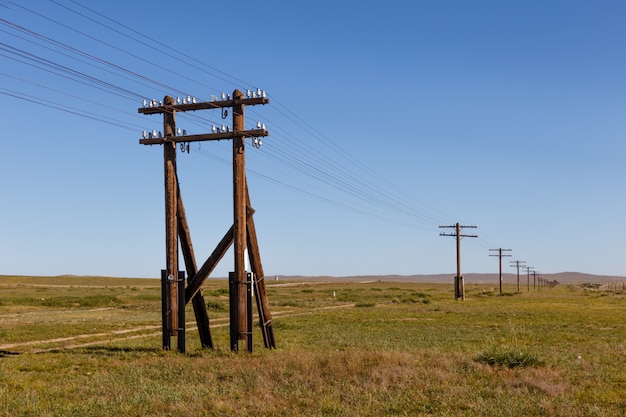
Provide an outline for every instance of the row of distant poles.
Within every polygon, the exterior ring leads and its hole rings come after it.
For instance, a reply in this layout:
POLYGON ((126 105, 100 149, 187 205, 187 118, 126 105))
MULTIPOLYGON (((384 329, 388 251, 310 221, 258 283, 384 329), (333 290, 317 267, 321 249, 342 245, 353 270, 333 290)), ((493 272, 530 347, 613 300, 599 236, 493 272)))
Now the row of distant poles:
POLYGON ((209 319, 202 288, 203 284, 230 247, 234 245, 234 271, 229 274, 230 346, 232 351, 239 351, 239 340, 246 340, 246 351, 253 352, 252 296, 256 301, 259 321, 265 348, 275 348, 274 334, 255 227, 245 171, 245 138, 252 138, 253 147, 260 144, 260 138, 269 135, 264 125, 258 125, 256 129, 245 129, 244 106, 263 105, 270 103, 264 91, 247 91, 245 96, 241 91, 235 90, 232 95, 223 94, 221 100, 215 98, 211 101, 201 102, 191 98, 179 101, 167 95, 160 103, 155 100, 145 101, 143 107, 137 110, 142 114, 163 114, 163 132, 144 133, 139 143, 145 145, 162 145, 164 150, 166 269, 161 271, 163 347, 166 351, 171 348, 171 337, 176 336, 179 352, 185 352, 185 307, 190 301, 193 306, 202 347, 213 348, 209 319), (198 269, 176 170, 176 158, 177 144, 185 145, 194 142, 224 140, 233 140, 233 226, 229 229, 203 264, 198 269), (176 113, 180 112, 219 109, 226 115, 228 107, 232 109, 232 128, 212 128, 212 133, 192 135, 176 128, 176 113), (179 243, 186 271, 179 271, 179 243), (251 270, 246 269, 247 260, 251 270))
MULTIPOLYGON (((457 223, 453 225, 439 226, 439 228, 446 228, 453 229, 453 232, 442 232, 439 236, 447 236, 456 238, 456 258, 457 272, 454 278, 454 284, 455 300, 465 300, 465 292, 464 279, 461 273, 461 247, 460 243, 463 238, 478 238, 476 234, 463 233, 463 229, 477 229, 476 225, 463 225, 457 223)), ((525 261, 516 260, 511 262, 510 266, 517 268, 517 291, 520 292, 520 268, 526 269, 527 279, 527 289, 530 290, 530 274, 533 274, 533 289, 549 287, 553 287, 557 284, 556 281, 549 281, 540 276, 538 277, 534 267, 527 266, 525 261)), ((498 249, 489 249, 490 252, 496 252, 489 255, 499 257, 499 291, 501 296, 503 293, 502 257, 511 257, 511 249, 496 248, 498 249)))

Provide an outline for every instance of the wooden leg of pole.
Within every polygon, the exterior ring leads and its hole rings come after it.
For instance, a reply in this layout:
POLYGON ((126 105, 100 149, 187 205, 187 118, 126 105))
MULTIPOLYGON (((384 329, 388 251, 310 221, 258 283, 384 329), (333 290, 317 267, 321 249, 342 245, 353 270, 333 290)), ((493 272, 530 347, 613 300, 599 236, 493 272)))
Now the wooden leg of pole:
POLYGON ((247 273, 246 292, 246 302, 247 306, 246 311, 247 320, 246 343, 247 351, 251 353, 253 352, 253 325, 252 302, 252 290, 253 288, 252 273, 247 273))
POLYGON ((186 340, 185 336, 186 331, 185 314, 184 291, 185 274, 183 271, 179 271, 178 276, 178 301, 179 299, 177 315, 178 313, 178 323, 177 346, 178 350, 181 354, 186 352, 186 340))
POLYGON ((246 229, 248 252, 253 276, 254 294, 257 305, 257 309, 265 348, 276 348, 272 323, 272 317, 269 305, 265 284, 263 267, 262 266, 258 242, 253 216, 254 211, 251 206, 249 193, 246 180, 247 227, 246 229))
POLYGON ((465 301, 465 295, 464 282, 464 278, 462 275, 459 277, 460 287, 461 297, 462 301, 465 301))
MULTIPOLYGON (((189 279, 189 285, 191 282, 191 278, 195 277, 197 273, 197 266, 184 206, 181 194, 180 187, 178 187, 178 196, 177 200, 178 208, 178 231, 181 249, 189 279)), ((201 344, 202 348, 213 348, 213 343, 210 330, 209 318, 202 290, 198 289, 192 299, 192 302, 201 344)), ((183 298, 178 297, 184 308, 188 301, 185 294, 184 281, 178 282, 182 289, 183 298)), ((179 295, 182 293, 179 288, 179 295)))
POLYGON ((202 290, 201 290, 192 298, 192 303, 195 315, 201 343, 201 347, 213 349, 214 346, 210 329, 210 323, 206 305, 202 290))
POLYGON ((171 345, 170 334, 171 334, 169 326, 171 322, 170 317, 170 306, 169 297, 170 293, 169 288, 169 282, 167 279, 167 270, 161 270, 161 274, 162 314, 162 345, 164 350, 171 350, 171 345))
POLYGON ((239 299, 238 294, 238 285, 235 274, 234 272, 229 272, 229 296, 230 318, 230 349, 234 352, 238 352, 239 331, 238 322, 238 303, 239 299))

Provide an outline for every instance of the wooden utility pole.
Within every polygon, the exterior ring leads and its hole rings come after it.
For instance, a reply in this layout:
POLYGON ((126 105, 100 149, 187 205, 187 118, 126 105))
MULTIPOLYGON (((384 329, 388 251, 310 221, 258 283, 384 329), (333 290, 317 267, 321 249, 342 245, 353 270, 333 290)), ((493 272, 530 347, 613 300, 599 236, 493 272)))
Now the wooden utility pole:
POLYGON ((524 266, 522 267, 525 268, 527 273, 527 291, 531 290, 530 289, 529 281, 530 271, 531 271, 535 268, 534 267, 524 266))
POLYGON ((521 291, 520 290, 520 276, 519 269, 520 271, 520 266, 526 262, 524 261, 516 260, 514 261, 510 261, 510 266, 512 267, 516 267, 517 269, 517 292, 521 291))
POLYGON ((469 226, 461 225, 457 222, 455 225, 445 226, 439 226, 439 228, 454 228, 456 232, 452 233, 440 233, 440 236, 450 236, 456 238, 456 253, 457 273, 455 277, 454 283, 455 295, 455 300, 460 298, 464 301, 465 300, 464 281, 461 272, 460 242, 461 238, 466 237, 476 238, 479 236, 475 235, 461 234, 461 230, 465 228, 477 228, 477 226, 469 226))
POLYGON ((223 95, 221 101, 197 102, 189 97, 181 102, 166 95, 161 105, 154 100, 137 111, 143 114, 164 114, 164 134, 145 134, 139 143, 145 145, 164 145, 166 220, 166 259, 167 269, 162 271, 163 349, 170 349, 170 336, 178 335, 178 349, 184 352, 185 348, 184 321, 185 305, 192 300, 202 346, 212 348, 213 344, 210 332, 208 315, 202 291, 203 284, 230 247, 234 244, 234 271, 229 293, 231 312, 231 350, 238 351, 238 340, 247 339, 247 351, 252 351, 252 322, 251 294, 254 287, 265 348, 275 348, 273 329, 256 234, 245 172, 245 138, 250 137, 256 138, 269 136, 264 127, 245 131, 244 106, 270 103, 261 90, 254 93, 247 91, 246 98, 240 90, 234 90, 232 97, 223 95), (176 173, 176 144, 184 145, 192 142, 218 140, 233 139, 233 225, 201 267, 197 268, 195 257, 176 173), (233 129, 223 126, 218 129, 213 126, 212 133, 195 135, 176 134, 175 112, 233 108, 233 129), (184 273, 178 271, 178 258, 179 240, 189 279, 185 288, 184 273), (246 248, 250 253, 252 272, 246 271, 245 262, 246 248))
MULTIPOLYGON (((165 283, 162 284, 169 289, 168 293, 169 306, 164 313, 166 317, 163 328, 163 349, 170 350, 170 336, 178 335, 178 314, 173 314, 178 311, 178 240, 177 215, 178 183, 176 169, 176 142, 164 142, 164 162, 165 210, 166 254, 165 283)), ((166 140, 174 136, 176 121, 175 112, 166 112, 163 118, 163 134, 166 140)), ((174 99, 170 97, 164 97, 164 106, 174 105, 174 99)))
POLYGON ((511 251, 511 249, 505 249, 500 248, 496 249, 489 249, 489 251, 495 251, 499 252, 496 254, 491 254, 488 256, 498 256, 499 258, 499 287, 500 295, 502 295, 502 257, 508 257, 512 256, 508 254, 503 254, 503 251, 511 251))
MULTIPOLYGON (((247 297, 246 284, 247 280, 245 266, 246 244, 246 207, 245 192, 246 188, 245 179, 244 136, 239 134, 233 137, 233 193, 234 237, 234 272, 237 297, 236 296, 237 310, 237 322, 231 334, 231 350, 238 351, 238 344, 236 340, 241 340, 245 338, 247 333, 253 329, 247 329, 247 297)), ((239 132, 244 130, 244 106, 238 102, 233 108, 233 132, 239 132)), ((233 94, 233 100, 243 100, 243 94, 237 89, 233 94)))

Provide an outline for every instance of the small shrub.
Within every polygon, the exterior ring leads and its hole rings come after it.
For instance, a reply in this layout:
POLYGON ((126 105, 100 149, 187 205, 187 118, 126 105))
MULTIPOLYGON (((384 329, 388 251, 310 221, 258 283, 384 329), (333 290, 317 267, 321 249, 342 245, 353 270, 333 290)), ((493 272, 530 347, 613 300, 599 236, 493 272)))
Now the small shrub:
POLYGON ((210 311, 218 312, 219 311, 225 311, 226 309, 225 305, 222 303, 215 301, 208 301, 207 304, 207 309, 210 311))
POLYGON ((499 343, 490 338, 482 351, 475 356, 475 361, 488 364, 492 366, 503 366, 509 368, 538 366, 540 362, 536 354, 526 350, 519 344, 517 336, 518 331, 510 322, 510 334, 507 341, 499 343))
POLYGON ((520 346, 505 344, 502 345, 492 344, 475 356, 475 361, 488 364, 492 366, 503 366, 508 368, 525 367, 531 367, 540 365, 540 362, 536 354, 523 351, 520 346))
POLYGON ((375 307, 375 303, 371 302, 363 302, 361 303, 357 303, 356 302, 355 307, 375 307))
POLYGON ((357 298, 355 294, 347 293, 342 293, 337 295, 337 300, 341 302, 353 302, 357 301, 357 298))

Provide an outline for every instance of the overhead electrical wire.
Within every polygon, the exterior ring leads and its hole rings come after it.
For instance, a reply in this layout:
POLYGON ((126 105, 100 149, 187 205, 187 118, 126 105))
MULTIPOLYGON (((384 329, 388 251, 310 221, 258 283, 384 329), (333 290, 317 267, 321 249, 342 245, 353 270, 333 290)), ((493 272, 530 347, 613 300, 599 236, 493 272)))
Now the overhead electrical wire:
MULTIPOLYGON (((360 168, 361 170, 380 182, 384 186, 394 190, 398 193, 391 198, 397 199, 400 204, 404 204, 408 207, 414 208, 415 201, 425 210, 431 212, 431 215, 425 214, 423 215, 436 222, 439 219, 448 217, 440 211, 433 208, 421 201, 413 198, 413 202, 406 198, 406 190, 402 189, 395 184, 384 177, 364 163, 331 140, 322 133, 300 117, 287 107, 278 101, 274 100, 286 112, 292 115, 292 117, 282 112, 281 113, 290 120, 298 125, 305 130, 313 132, 314 136, 318 138, 330 148, 336 150, 336 152, 360 168)), ((386 192, 385 188, 382 189, 386 192)))
MULTIPOLYGON (((279 142, 272 142, 268 147, 269 152, 258 154, 271 160, 332 187, 338 191, 352 196, 364 204, 358 210, 363 212, 362 208, 368 206, 384 212, 387 216, 391 213, 415 225, 441 223, 442 217, 433 210, 418 209, 404 197, 404 191, 378 174, 296 115, 288 108, 272 98, 272 103, 278 103, 278 113, 332 150, 334 154, 350 162, 350 165, 367 174, 370 179, 381 185, 375 187, 361 176, 330 158, 324 153, 283 128, 279 122, 275 126, 284 132, 273 136, 282 137, 291 142, 296 141, 300 145, 295 153, 292 142, 284 145, 279 142), (390 191, 395 190, 396 194, 390 191)), ((142 98, 141 94, 119 86, 115 83, 104 81, 72 69, 29 54, 3 45, 11 53, 15 54, 24 60, 31 60, 30 65, 40 64, 40 69, 51 72, 54 67, 56 75, 76 77, 72 81, 87 83, 94 88, 98 86, 108 93, 121 92, 120 96, 129 99, 142 98)), ((144 80, 171 91, 183 92, 118 65, 86 53, 77 48, 72 47, 48 38, 59 47, 119 71, 144 80)), ((128 30, 145 37, 146 36, 77 2, 72 2, 128 30)), ((218 70, 223 76, 208 74, 219 79, 230 83, 234 80, 247 85, 251 85, 218 70)), ((256 173, 267 180, 297 190, 298 188, 264 174, 256 173)), ((21 8, 61 25, 69 30, 75 30, 60 22, 18 5, 11 3, 21 8)), ((205 118, 192 115, 187 119, 193 123, 204 126, 205 118)), ((329 203, 335 200, 317 195, 317 198, 329 203)), ((150 41, 166 48, 170 48, 164 44, 148 37, 150 41)), ((51 0, 51 2, 76 13, 57 1, 51 0)), ((120 48, 104 43, 120 52, 129 53, 120 48)), ((78 32, 94 41, 100 41, 85 33, 78 32)), ((167 53, 143 42, 142 44, 163 53, 167 53)), ((79 14, 90 21, 101 24, 92 18, 79 14)), ((182 74, 173 73, 173 75, 190 80, 182 74)), ((104 26, 121 34, 123 32, 104 26)), ((335 201, 335 205, 346 206, 335 201)), ((205 70, 198 66, 194 68, 205 70)), ((306 194, 306 190, 299 190, 306 194)), ((356 209, 352 204, 351 209, 356 209)), ((215 71, 213 67, 207 66, 215 71)))
POLYGON ((331 184, 332 184, 332 183, 331 182, 331 184))
POLYGON ((135 131, 136 127, 116 120, 93 113, 87 112, 83 110, 60 103, 32 96, 19 92, 0 87, 0 94, 47 107, 82 117, 97 121, 128 130, 135 131))
MULTIPOLYGON (((248 167, 247 170, 252 176, 273 184, 324 203, 330 205, 334 206, 385 222, 407 227, 414 229, 426 231, 430 231, 430 229, 422 227, 416 224, 411 224, 398 220, 391 219, 387 216, 362 209, 362 206, 346 203, 324 196, 322 192, 317 193, 294 185, 265 174, 257 170, 248 167)), ((194 150, 202 156, 218 162, 225 166, 230 166, 233 161, 218 156, 213 153, 200 149, 194 150)))
MULTIPOLYGON (((212 71, 208 73, 215 78, 230 83, 234 80, 241 85, 246 85, 252 87, 252 85, 234 76, 198 60, 195 58, 159 41, 156 39, 134 29, 90 8, 79 2, 74 0, 69 1, 112 23, 130 32, 140 36, 149 41, 149 43, 141 41, 136 38, 123 33, 108 26, 99 21, 88 17, 67 6, 62 5, 58 2, 54 0, 49 1, 68 10, 109 29, 117 33, 127 37, 147 47, 167 56, 179 60, 183 57, 187 65, 193 68, 207 72, 207 68, 212 71), (158 45, 167 50, 175 52, 178 56, 153 46, 154 44, 158 45), (202 65, 202 67, 195 66, 190 62, 194 61, 202 65), (222 76, 214 74, 216 73, 221 74, 222 76)), ((197 80, 193 80, 197 83, 197 80)))
MULTIPOLYGON (((347 152, 340 147, 335 143, 327 138, 305 121, 292 112, 295 117, 310 130, 316 133, 317 136, 323 139, 325 143, 364 170, 383 182, 387 187, 398 187, 388 181, 347 152)), ((76 1, 72 2, 97 15, 125 29, 150 40, 151 44, 143 42, 134 37, 129 37, 141 44, 165 54, 170 57, 175 58, 172 54, 167 53, 151 45, 155 43, 164 47, 168 47, 159 41, 105 16, 88 7, 83 5, 76 1)), ((127 36, 126 34, 100 22, 85 15, 69 7, 65 6, 54 0, 49 0, 53 3, 89 20, 115 32, 122 35, 127 36)), ((321 157, 317 162, 323 164, 329 159, 321 157)), ((185 57, 196 61, 194 58, 184 54, 179 54, 185 57)), ((363 181, 357 176, 352 175, 354 180, 359 181, 363 181)), ((344 170, 346 175, 351 175, 351 172, 344 170)), ((283 106, 288 112, 289 108, 283 106)), ((215 70, 215 68, 207 66, 215 70)), ((243 82, 241 79, 237 81, 243 82)))
MULTIPOLYGON (((166 67, 144 59, 136 55, 117 46, 90 35, 64 24, 63 23, 20 5, 17 6, 31 13, 78 34, 108 47, 114 50, 122 53, 126 55, 144 62, 177 76, 188 79, 189 81, 198 82, 188 78, 181 74, 177 73, 166 67)), ((150 79, 136 72, 128 70, 123 67, 105 60, 102 60, 89 54, 85 53, 83 54, 88 55, 93 59, 111 66, 119 70, 130 73, 132 75, 141 79, 145 79, 163 88, 169 89, 183 95, 188 95, 188 93, 181 90, 177 90, 176 88, 152 79, 150 79)))
MULTIPOLYGON (((45 85, 13 75, 2 72, 0 72, 0 76, 14 79, 23 83, 32 85, 42 89, 48 90, 57 94, 63 95, 69 97, 73 99, 79 100, 89 104, 101 107, 111 111, 123 114, 127 116, 128 112, 119 108, 107 105, 101 102, 93 100, 74 94, 70 93, 66 91, 54 88, 48 85, 45 85)), ((145 118, 144 118, 137 114, 133 116, 145 122, 145 118)), ((141 129, 142 125, 137 124, 133 125, 137 129, 141 129)))

